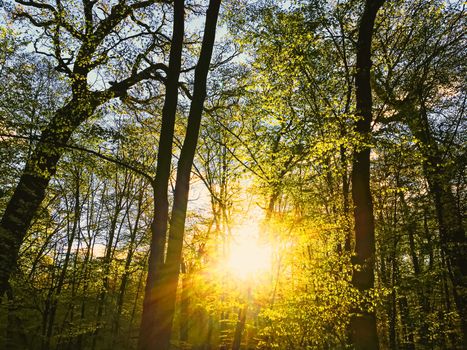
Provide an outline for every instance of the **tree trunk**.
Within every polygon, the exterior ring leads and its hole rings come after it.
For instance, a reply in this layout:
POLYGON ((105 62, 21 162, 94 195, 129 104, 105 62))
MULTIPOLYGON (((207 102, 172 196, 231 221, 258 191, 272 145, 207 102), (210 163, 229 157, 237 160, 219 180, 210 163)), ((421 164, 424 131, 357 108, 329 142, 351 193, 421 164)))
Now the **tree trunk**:
POLYGON ((142 211, 144 188, 141 188, 138 198, 137 212, 133 228, 130 228, 130 239, 127 256, 126 255, 124 270, 121 280, 119 291, 117 298, 117 308, 113 324, 113 332, 112 330, 113 337, 112 344, 116 345, 120 331, 120 324, 121 318, 127 286, 131 275, 130 269, 133 259, 134 254, 137 248, 136 238, 139 228, 142 211))
POLYGON ((7 312, 5 342, 5 349, 14 350, 22 350, 28 348, 27 337, 23 327, 21 319, 18 316, 18 307, 15 302, 15 300, 11 286, 8 285, 6 290, 7 300, 7 312))
MULTIPOLYGON (((410 213, 408 205, 405 200, 403 192, 399 194, 405 217, 407 221, 404 225, 404 230, 408 237, 410 255, 415 277, 417 281, 421 281, 422 275, 422 270, 417 253, 415 243, 415 237, 417 226, 414 216, 410 213)), ((418 282, 420 283, 416 288, 416 293, 418 297, 419 304, 423 313, 421 323, 419 344, 425 347, 429 346, 428 333, 428 323, 426 318, 430 312, 430 306, 426 291, 425 284, 422 282, 418 282)), ((409 326, 413 329, 412 325, 409 326)), ((434 249, 431 246, 430 249, 434 249)), ((408 307, 407 312, 408 314, 408 307)))
MULTIPOLYGON (((359 266, 353 271, 352 284, 361 292, 366 292, 374 287, 374 264, 375 244, 373 208, 370 187, 370 147, 362 144, 354 154, 351 178, 352 184, 352 197, 354 205, 355 231, 355 250, 354 263, 359 266)), ((361 135, 364 142, 368 142, 371 128, 372 116, 372 94, 370 82, 371 56, 371 45, 376 15, 385 0, 366 0, 364 10, 359 26, 359 33, 357 45, 356 77, 355 81, 356 87, 356 102, 357 114, 360 118, 356 124, 356 132, 361 135)), ((356 350, 373 350, 379 348, 375 315, 373 311, 369 311, 365 307, 359 306, 351 317, 350 326, 352 342, 356 350)))
POLYGON ((164 297, 167 291, 160 288, 163 272, 168 219, 169 215, 168 193, 168 185, 171 163, 174 128, 178 97, 178 89, 184 33, 184 0, 174 0, 174 17, 172 41, 169 59, 166 88, 166 92, 162 114, 162 121, 158 152, 157 165, 154 187, 154 218, 151 228, 152 236, 149 260, 149 265, 144 296, 142 318, 140 329, 138 348, 143 350, 168 349, 170 337, 170 327, 160 315, 166 305, 164 297))
POLYGON ((0 295, 4 294, 8 285, 8 280, 16 265, 19 249, 33 218, 45 197, 45 192, 51 177, 55 174, 58 161, 65 149, 59 146, 65 146, 73 132, 85 119, 91 116, 98 105, 97 100, 89 95, 82 98, 75 97, 63 107, 57 111, 49 124, 44 130, 36 148, 27 163, 14 192, 6 208, 0 223, 0 295))
MULTIPOLYGON (((163 350, 169 349, 175 305, 176 293, 180 269, 183 240, 191 171, 198 138, 204 102, 206 95, 207 78, 214 44, 217 20, 221 0, 211 0, 207 11, 204 35, 200 54, 195 73, 193 96, 189 112, 187 129, 178 164, 173 206, 167 248, 166 259, 164 263, 164 249, 161 249, 165 243, 166 221, 163 228, 160 232, 159 243, 152 247, 151 256, 156 270, 153 276, 148 276, 143 314, 151 318, 154 326, 140 334, 140 350, 158 349, 163 350), (145 303, 149 293, 151 302, 145 303)), ((158 185, 156 173, 156 186, 158 185)))
MULTIPOLYGON (((118 189, 118 171, 115 174, 115 189, 116 201, 112 215, 110 218, 110 223, 108 235, 108 240, 106 244, 104 256, 102 262, 103 266, 102 271, 102 285, 97 300, 97 312, 95 318, 95 329, 93 333, 92 340, 91 350, 95 350, 100 334, 101 330, 104 326, 102 320, 106 306, 107 300, 107 296, 110 292, 110 279, 111 265, 114 255, 114 250, 115 244, 120 240, 121 225, 117 229, 120 213, 122 212, 124 205, 124 197, 128 183, 126 178, 120 193, 118 189)), ((126 219, 124 216, 122 220, 126 219)))
POLYGON ((399 299, 399 307, 401 316, 402 334, 403 340, 402 349, 407 350, 415 350, 414 329, 413 321, 410 316, 409 307, 406 296, 401 296, 399 299))
MULTIPOLYGON (((152 72, 159 68, 154 65, 139 72, 133 71, 131 76, 113 84, 110 88, 102 91, 90 91, 87 82, 88 74, 95 67, 95 54, 105 40, 123 20, 129 16, 133 8, 123 1, 119 1, 116 5, 112 6, 109 15, 94 28, 90 25, 77 52, 73 65, 73 72, 68 73, 71 83, 72 96, 69 102, 55 112, 53 117, 43 131, 36 147, 29 158, 14 192, 7 205, 0 224, 0 297, 4 294, 8 285, 8 280, 16 265, 19 249, 34 216, 37 212, 44 198, 49 181, 55 173, 57 164, 64 151, 66 145, 75 129, 93 114, 97 107, 113 98, 124 96, 129 88, 141 81, 150 78, 152 72)), ((34 23, 32 24, 42 26, 48 30, 53 30, 48 26, 59 25, 53 21, 50 23, 46 21, 41 25, 34 23)), ((154 4, 150 1, 142 1, 140 8, 154 4)))
POLYGON ((56 287, 55 286, 55 291, 52 295, 51 305, 49 309, 47 332, 44 340, 43 347, 45 350, 50 348, 50 341, 52 337, 56 314, 59 302, 58 299, 64 286, 71 255, 71 252, 76 235, 78 231, 78 226, 80 218, 80 180, 79 171, 75 176, 75 182, 74 206, 73 213, 73 225, 71 231, 66 235, 68 236, 67 247, 65 258, 56 287))

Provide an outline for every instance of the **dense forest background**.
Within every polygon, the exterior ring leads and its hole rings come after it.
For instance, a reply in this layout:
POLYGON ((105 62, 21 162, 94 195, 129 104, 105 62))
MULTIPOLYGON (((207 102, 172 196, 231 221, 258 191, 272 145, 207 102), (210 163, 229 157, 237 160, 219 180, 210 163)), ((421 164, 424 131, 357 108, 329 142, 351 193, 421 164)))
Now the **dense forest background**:
POLYGON ((198 349, 463 349, 467 340, 467 301, 465 216, 467 191, 466 54, 466 4, 462 0, 296 0, 290 1, 198 0, 6 0, 1 2, 0 37, 0 347, 4 349, 95 349, 198 349))

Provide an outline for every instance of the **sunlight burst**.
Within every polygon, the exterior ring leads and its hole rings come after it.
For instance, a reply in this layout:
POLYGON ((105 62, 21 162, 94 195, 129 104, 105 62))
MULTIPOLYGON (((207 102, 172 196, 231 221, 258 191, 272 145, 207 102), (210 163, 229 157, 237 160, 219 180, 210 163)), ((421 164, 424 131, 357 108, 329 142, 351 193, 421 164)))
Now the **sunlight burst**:
POLYGON ((271 266, 271 250, 269 246, 259 241, 258 230, 250 227, 243 227, 234 234, 234 240, 231 244, 229 253, 227 254, 226 265, 227 270, 236 277, 242 279, 254 278, 255 277, 270 270, 271 266))

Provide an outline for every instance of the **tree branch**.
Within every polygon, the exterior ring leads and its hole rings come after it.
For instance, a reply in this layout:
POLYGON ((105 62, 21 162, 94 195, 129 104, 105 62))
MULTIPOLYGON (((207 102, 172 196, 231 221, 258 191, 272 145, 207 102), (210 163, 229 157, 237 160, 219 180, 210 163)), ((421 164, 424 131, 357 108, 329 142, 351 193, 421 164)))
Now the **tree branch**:
MULTIPOLYGON (((116 158, 106 155, 94 150, 88 149, 84 147, 77 145, 63 144, 59 144, 54 142, 53 145, 56 146, 79 151, 84 152, 90 154, 107 161, 128 169, 142 176, 148 180, 154 186, 154 180, 152 176, 141 169, 124 161, 124 160, 116 158)), ((19 139, 30 141, 30 142, 39 140, 39 137, 18 135, 10 134, 0 133, 0 137, 19 139)))

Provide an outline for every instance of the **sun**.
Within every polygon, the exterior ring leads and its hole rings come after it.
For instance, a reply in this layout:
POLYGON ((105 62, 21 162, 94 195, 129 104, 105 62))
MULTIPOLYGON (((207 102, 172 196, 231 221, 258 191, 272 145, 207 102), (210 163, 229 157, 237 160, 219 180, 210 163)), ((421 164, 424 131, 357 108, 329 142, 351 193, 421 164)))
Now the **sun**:
POLYGON ((265 243, 260 241, 257 226, 251 225, 248 226, 244 225, 234 230, 232 235, 232 239, 226 259, 225 266, 228 272, 237 278, 242 279, 249 279, 254 278, 269 271, 271 268, 271 248, 265 243))

